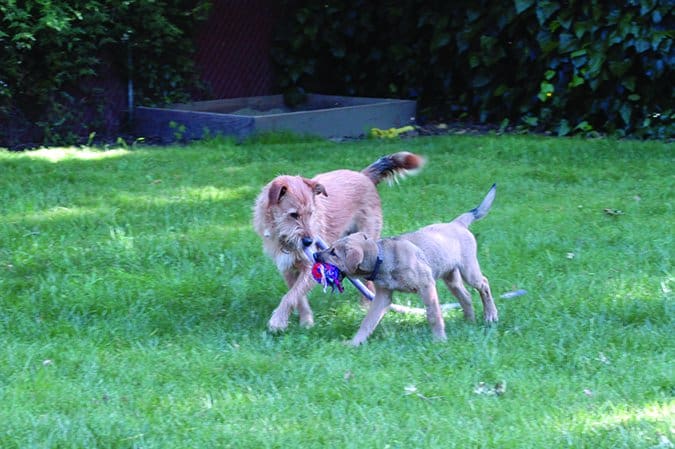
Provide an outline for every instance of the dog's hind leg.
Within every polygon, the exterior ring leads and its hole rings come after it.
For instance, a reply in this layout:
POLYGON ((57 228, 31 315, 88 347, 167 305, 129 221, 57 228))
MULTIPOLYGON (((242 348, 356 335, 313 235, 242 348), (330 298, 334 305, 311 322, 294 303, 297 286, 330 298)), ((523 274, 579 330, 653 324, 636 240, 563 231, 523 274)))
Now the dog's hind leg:
POLYGON ((314 324, 313 312, 312 311, 308 299, 306 295, 302 295, 298 300, 297 309, 299 317, 299 322, 302 327, 309 328, 313 326, 314 324))
POLYGON ((475 321, 475 316, 471 296, 465 287, 463 283, 461 275, 457 268, 443 278, 444 282, 453 295, 457 298, 464 314, 464 318, 468 321, 475 321))
POLYGON ((391 291, 382 288, 377 290, 375 296, 359 329, 351 341, 352 346, 357 346, 365 342, 372 333, 388 309, 391 302, 391 291))
POLYGON ((484 318, 486 322, 498 322, 498 312, 495 304, 493 298, 490 288, 489 283, 487 278, 483 276, 482 279, 482 283, 477 288, 480 294, 483 304, 484 314, 484 318))
MULTIPOLYGON (((297 299, 296 304, 293 308, 298 311, 300 325, 308 328, 314 325, 313 313, 310 306, 306 293, 301 295, 297 299)), ((297 283, 299 278, 303 276, 298 271, 293 270, 283 274, 288 287, 291 288, 297 283)), ((314 285, 310 284, 310 289, 314 285)))
POLYGON ((493 299, 488 280, 481 272, 477 262, 475 261, 467 264, 462 272, 462 276, 467 283, 473 287, 479 292, 483 305, 483 313, 485 322, 494 322, 498 321, 498 312, 493 299))
POLYGON ((289 317, 293 309, 297 309, 299 314, 300 324, 307 327, 311 327, 314 323, 313 314, 306 296, 309 292, 316 284, 313 280, 309 270, 303 270, 300 272, 289 271, 284 273, 284 278, 290 289, 282 298, 280 303, 274 311, 268 323, 268 329, 273 332, 285 330, 287 328, 289 317))

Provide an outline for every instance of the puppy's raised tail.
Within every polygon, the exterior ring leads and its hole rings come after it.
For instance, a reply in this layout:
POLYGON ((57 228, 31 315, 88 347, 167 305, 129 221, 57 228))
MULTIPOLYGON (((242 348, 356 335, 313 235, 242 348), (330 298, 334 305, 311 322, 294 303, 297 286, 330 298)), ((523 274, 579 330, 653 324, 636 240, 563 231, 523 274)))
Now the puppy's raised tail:
POLYGON ((496 193, 496 183, 492 185, 492 186, 481 203, 480 205, 468 212, 461 215, 454 220, 453 221, 461 224, 466 227, 475 221, 480 219, 486 216, 490 209, 494 200, 496 193))
POLYGON ((365 175, 376 185, 383 180, 393 181, 408 174, 413 174, 421 169, 425 163, 425 159, 418 155, 405 151, 399 152, 382 157, 361 171, 365 175))

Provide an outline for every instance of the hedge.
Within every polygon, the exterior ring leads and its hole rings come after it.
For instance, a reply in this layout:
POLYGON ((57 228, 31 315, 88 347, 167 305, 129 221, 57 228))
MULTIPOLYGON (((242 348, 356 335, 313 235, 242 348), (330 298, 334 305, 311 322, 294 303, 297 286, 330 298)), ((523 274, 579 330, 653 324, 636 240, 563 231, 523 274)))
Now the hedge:
POLYGON ((115 0, 111 1, 95 0, 3 0, 0 4, 0 145, 10 145, 28 135, 42 143, 70 142, 104 125, 103 101, 107 93, 103 88, 110 71, 117 71, 112 78, 118 83, 126 81, 128 69, 128 49, 132 50, 133 74, 138 101, 151 104, 187 99, 195 81, 191 34, 197 21, 205 18, 209 5, 207 0, 190 1, 186 0, 115 0))
POLYGON ((413 98, 419 101, 422 116, 512 126, 534 130, 547 130, 559 135, 601 133, 652 138, 673 138, 675 120, 673 70, 673 2, 668 0, 614 1, 550 1, 516 0, 512 2, 403 0, 396 2, 374 2, 365 0, 320 2, 285 1, 289 17, 280 24, 273 52, 279 75, 280 85, 290 99, 302 97, 294 94, 310 91, 347 95, 413 98))

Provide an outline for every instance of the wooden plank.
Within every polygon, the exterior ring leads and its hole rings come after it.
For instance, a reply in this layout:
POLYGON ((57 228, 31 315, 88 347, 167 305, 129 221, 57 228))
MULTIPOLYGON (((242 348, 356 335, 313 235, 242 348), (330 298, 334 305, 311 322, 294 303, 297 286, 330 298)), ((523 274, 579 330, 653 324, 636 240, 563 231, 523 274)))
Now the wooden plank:
POLYGON ((307 103, 298 110, 290 110, 283 103, 281 95, 217 100, 174 105, 170 108, 149 108, 139 107, 136 111, 136 132, 141 136, 166 142, 196 139, 209 135, 223 134, 244 137, 252 133, 285 130, 303 134, 311 134, 324 137, 357 137, 365 134, 373 127, 384 129, 403 126, 414 123, 416 108, 415 101, 376 98, 335 96, 309 94, 307 103))
POLYGON ((158 140, 164 143, 168 143, 180 140, 191 140, 203 138, 207 136, 224 135, 230 135, 238 137, 244 137, 252 133, 254 129, 254 123, 253 118, 182 110, 138 107, 136 111, 135 130, 139 137, 145 137, 152 140, 158 140))
POLYGON ((256 132, 287 130, 303 134, 311 134, 323 137, 356 137, 366 134, 373 127, 385 129, 413 124, 415 119, 415 102, 410 101, 406 103, 398 103, 394 106, 388 103, 362 105, 316 111, 306 111, 255 117, 255 128, 256 132))
POLYGON ((213 112, 230 114, 238 110, 247 108, 263 110, 275 108, 283 106, 283 97, 280 95, 272 95, 270 96, 263 96, 214 100, 172 105, 168 109, 189 110, 203 112, 213 112))

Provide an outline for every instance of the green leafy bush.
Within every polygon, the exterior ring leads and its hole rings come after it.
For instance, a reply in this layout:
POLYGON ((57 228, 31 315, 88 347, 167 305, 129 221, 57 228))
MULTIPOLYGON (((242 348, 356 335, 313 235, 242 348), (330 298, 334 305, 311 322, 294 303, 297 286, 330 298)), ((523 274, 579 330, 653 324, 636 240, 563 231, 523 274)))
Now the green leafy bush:
POLYGON ((468 2, 451 2, 407 0, 385 4, 358 0, 350 2, 288 2, 288 16, 278 31, 273 54, 279 70, 280 87, 290 94, 303 90, 349 95, 392 96, 418 99, 423 112, 452 119, 521 126, 529 129, 550 130, 560 135, 595 132, 656 138, 673 136, 675 118, 673 73, 673 3, 666 0, 611 2, 570 0, 565 2, 524 0, 498 3, 483 0, 468 2))
POLYGON ((117 82, 126 79, 128 68, 128 49, 132 49, 133 75, 139 101, 152 104, 184 99, 195 82, 191 35, 197 20, 204 18, 208 7, 208 1, 167 0, 160 2, 149 0, 55 0, 51 1, 29 0, 3 0, 0 4, 0 144, 10 144, 30 134, 44 143, 60 143, 75 140, 102 125, 104 95, 100 81, 110 76, 109 71, 114 71, 117 82), (83 117, 85 113, 96 118, 84 126, 83 117))

